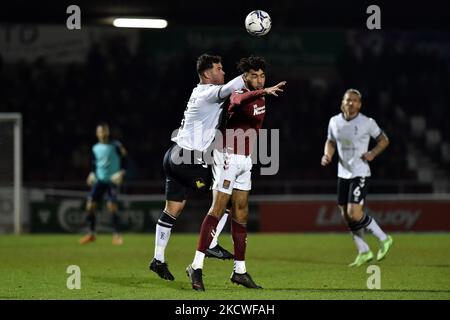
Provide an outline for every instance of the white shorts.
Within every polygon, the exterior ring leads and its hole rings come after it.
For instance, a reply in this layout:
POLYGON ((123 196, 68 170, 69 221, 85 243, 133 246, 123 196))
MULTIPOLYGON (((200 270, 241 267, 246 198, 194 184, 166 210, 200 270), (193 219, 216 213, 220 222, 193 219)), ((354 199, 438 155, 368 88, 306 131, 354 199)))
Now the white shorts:
POLYGON ((213 182, 212 189, 220 191, 231 195, 234 188, 235 189, 249 191, 251 190, 251 177, 252 161, 251 156, 225 153, 216 149, 213 152, 214 164, 212 168, 213 178, 213 182))

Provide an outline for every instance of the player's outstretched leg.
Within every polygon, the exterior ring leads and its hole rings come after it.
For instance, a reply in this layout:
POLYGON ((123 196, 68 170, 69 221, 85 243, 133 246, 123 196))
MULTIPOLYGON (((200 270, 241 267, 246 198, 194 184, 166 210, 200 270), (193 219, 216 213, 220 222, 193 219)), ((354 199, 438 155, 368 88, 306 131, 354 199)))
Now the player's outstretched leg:
POLYGON ((234 203, 235 207, 233 208, 231 226, 234 249, 234 269, 230 279, 232 283, 238 284, 253 289, 262 289, 262 287, 256 284, 247 272, 246 267, 245 258, 247 239, 248 202, 248 196, 249 192, 234 190, 233 195, 234 203))
POLYGON ((152 271, 158 274, 159 277, 166 280, 174 280, 174 277, 169 270, 166 262, 165 261, 165 250, 168 244, 171 234, 171 230, 173 226, 176 221, 176 217, 172 215, 166 211, 167 207, 166 205, 166 209, 162 211, 157 223, 155 233, 155 248, 154 257, 150 263, 149 268, 152 271))
POLYGON ((205 252, 211 242, 220 218, 217 217, 208 213, 205 217, 201 226, 200 235, 197 247, 194 258, 192 264, 187 267, 186 272, 191 282, 193 289, 199 291, 204 291, 205 289, 202 278, 202 272, 204 261, 205 256, 205 252))
POLYGON ((200 233, 196 252, 192 263, 186 270, 192 284, 193 289, 203 291, 204 289, 202 278, 202 272, 206 250, 208 249, 216 232, 217 226, 225 211, 232 195, 218 191, 213 191, 213 203, 208 213, 203 220, 200 230, 200 233))
POLYGON ((233 259, 234 255, 221 246, 220 246, 218 242, 218 238, 224 227, 228 218, 228 217, 230 210, 228 209, 227 208, 224 214, 217 225, 216 232, 208 249, 206 249, 205 256, 205 257, 210 258, 215 258, 225 260, 233 259))

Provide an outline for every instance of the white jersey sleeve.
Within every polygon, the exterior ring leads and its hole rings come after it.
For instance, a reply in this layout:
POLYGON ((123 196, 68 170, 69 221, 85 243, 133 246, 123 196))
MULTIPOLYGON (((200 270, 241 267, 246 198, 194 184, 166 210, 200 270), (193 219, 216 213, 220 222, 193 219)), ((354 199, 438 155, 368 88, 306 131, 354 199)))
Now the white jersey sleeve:
POLYGON ((370 136, 375 139, 382 133, 382 131, 379 127, 374 119, 370 118, 369 117, 368 127, 370 136))
POLYGON ((210 91, 207 96, 206 100, 212 103, 217 102, 219 102, 227 98, 235 91, 243 88, 245 84, 242 75, 239 75, 239 76, 233 79, 227 83, 223 85, 219 86, 215 86, 211 87, 210 91))
POLYGON ((181 147, 190 150, 196 150, 203 151, 207 149, 214 140, 222 111, 222 106, 229 95, 235 90, 240 89, 245 85, 242 76, 239 76, 222 86, 210 84, 199 84, 194 89, 187 104, 181 126, 176 136, 171 139, 181 147))

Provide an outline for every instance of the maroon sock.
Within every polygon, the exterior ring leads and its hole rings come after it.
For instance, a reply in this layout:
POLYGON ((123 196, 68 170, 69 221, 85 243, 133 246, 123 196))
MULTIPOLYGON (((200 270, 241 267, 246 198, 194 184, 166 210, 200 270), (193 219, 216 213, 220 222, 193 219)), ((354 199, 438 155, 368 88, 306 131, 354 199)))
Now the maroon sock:
POLYGON ((201 226, 200 235, 197 248, 198 251, 205 253, 207 248, 208 248, 211 243, 217 227, 219 221, 216 217, 209 214, 207 214, 203 221, 202 225, 201 226))
POLYGON ((247 229, 245 224, 240 224, 232 220, 231 227, 233 241, 234 247, 234 254, 235 258, 233 259, 240 261, 245 261, 246 242, 247 238, 247 229))

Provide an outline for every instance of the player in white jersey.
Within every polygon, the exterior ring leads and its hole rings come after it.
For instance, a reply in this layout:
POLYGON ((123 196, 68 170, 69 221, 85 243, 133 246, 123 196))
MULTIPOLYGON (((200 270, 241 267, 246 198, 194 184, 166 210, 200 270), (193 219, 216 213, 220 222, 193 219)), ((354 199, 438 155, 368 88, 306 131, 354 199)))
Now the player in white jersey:
POLYGON ((375 120, 360 113, 362 96, 357 89, 348 89, 345 93, 341 105, 341 113, 331 118, 328 127, 328 134, 321 162, 322 166, 326 166, 331 163, 333 156, 337 148, 339 158, 338 169, 338 205, 344 218, 347 223, 358 251, 356 259, 348 266, 359 266, 372 260, 374 256, 364 238, 364 230, 370 231, 379 240, 380 246, 377 255, 377 261, 383 260, 393 243, 392 237, 385 234, 378 225, 374 219, 364 212, 364 202, 367 192, 369 178, 372 174, 368 163, 374 160, 390 144, 386 135, 378 126, 375 120), (377 143, 373 149, 368 151, 370 138, 376 139, 377 143))
MULTIPOLYGON (((197 59, 197 72, 201 81, 193 90, 187 105, 181 125, 176 136, 171 140, 175 142, 164 155, 163 165, 166 176, 166 205, 159 218, 156 226, 154 259, 150 262, 149 268, 162 278, 168 280, 175 280, 169 270, 164 256, 173 225, 185 206, 189 189, 208 192, 212 178, 210 163, 205 156, 215 137, 216 130, 219 125, 222 112, 222 106, 231 93, 244 87, 244 82, 242 74, 224 85, 224 73, 220 56, 215 56, 204 54, 197 59)), ((209 256, 224 259, 232 259, 233 255, 216 243, 214 248, 210 248, 215 254, 209 256)))

